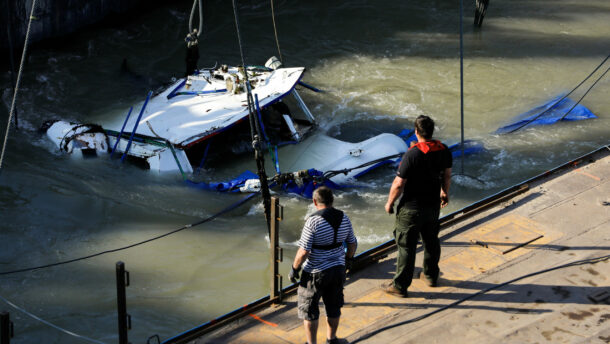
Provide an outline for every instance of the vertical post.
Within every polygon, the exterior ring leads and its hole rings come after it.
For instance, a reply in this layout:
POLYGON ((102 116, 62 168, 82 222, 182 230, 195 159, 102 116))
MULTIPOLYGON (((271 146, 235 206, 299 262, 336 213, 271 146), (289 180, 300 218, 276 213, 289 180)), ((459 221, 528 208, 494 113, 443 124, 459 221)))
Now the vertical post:
POLYGON ((120 261, 116 263, 116 272, 117 294, 118 322, 119 340, 119 344, 128 344, 128 338, 127 331, 131 326, 130 316, 126 313, 126 292, 125 290, 126 286, 129 286, 129 273, 125 270, 125 266, 123 262, 120 261))
POLYGON ((281 221, 283 217, 283 209, 281 205, 279 205, 279 197, 271 197, 271 209, 270 238, 271 272, 271 288, 270 299, 275 303, 281 302, 281 285, 282 277, 279 273, 279 264, 283 259, 282 249, 279 246, 279 221, 281 221))
POLYGON ((12 324, 10 321, 10 317, 8 312, 3 312, 1 313, 0 314, 0 344, 8 344, 10 343, 10 339, 12 336, 12 324))
POLYGON ((460 104, 461 126, 461 173, 464 174, 464 123, 464 100, 463 66, 463 0, 460 0, 459 7, 459 13, 460 17, 459 19, 460 41, 460 104))

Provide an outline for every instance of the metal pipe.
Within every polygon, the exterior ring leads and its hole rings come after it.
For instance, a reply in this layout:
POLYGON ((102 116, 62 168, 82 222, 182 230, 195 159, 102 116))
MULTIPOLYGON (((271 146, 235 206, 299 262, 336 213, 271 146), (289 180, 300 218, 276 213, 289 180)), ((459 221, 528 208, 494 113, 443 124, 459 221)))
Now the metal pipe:
POLYGON ((128 316, 126 310, 126 293, 125 289, 129 284, 128 272, 125 271, 125 266, 123 262, 120 261, 116 263, 116 274, 117 296, 118 325, 119 344, 128 344, 128 316))
POLYGON ((130 117, 133 107, 130 107, 129 111, 127 115, 123 125, 117 137, 117 139, 111 153, 110 157, 111 159, 116 149, 124 131, 124 129, 130 117))
POLYGON ((145 101, 143 105, 136 121, 130 137, 125 151, 122 157, 121 158, 121 162, 123 162, 128 153, 132 143, 135 134, 142 116, 145 109, 152 94, 152 90, 151 92, 150 90, 145 101))
POLYGON ((256 93, 254 96, 255 104, 255 106, 259 121, 259 123, 261 127, 263 136, 267 144, 269 144, 269 139, 266 133, 262 117, 262 114, 259 102, 258 96, 256 93))
POLYGON ((297 101, 299 105, 308 117, 310 120, 310 122, 315 123, 315 119, 313 115, 304 102, 300 96, 296 89, 294 89, 292 93, 294 97, 297 101))
POLYGON ((278 197, 271 197, 271 216, 270 239, 271 272, 271 286, 270 299, 275 303, 281 302, 279 297, 280 293, 279 281, 281 280, 281 275, 279 275, 279 262, 281 262, 281 249, 279 246, 279 223, 282 219, 282 209, 278 197))

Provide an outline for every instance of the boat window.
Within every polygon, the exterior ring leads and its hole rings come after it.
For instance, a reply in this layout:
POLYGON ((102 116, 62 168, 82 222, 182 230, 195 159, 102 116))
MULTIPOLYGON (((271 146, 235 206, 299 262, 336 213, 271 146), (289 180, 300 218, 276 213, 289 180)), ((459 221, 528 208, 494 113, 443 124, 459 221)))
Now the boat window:
POLYGON ((282 101, 290 110, 290 115, 292 119, 296 122, 304 125, 307 124, 313 124, 309 117, 302 108, 297 100, 293 95, 294 93, 292 95, 284 97, 282 101))

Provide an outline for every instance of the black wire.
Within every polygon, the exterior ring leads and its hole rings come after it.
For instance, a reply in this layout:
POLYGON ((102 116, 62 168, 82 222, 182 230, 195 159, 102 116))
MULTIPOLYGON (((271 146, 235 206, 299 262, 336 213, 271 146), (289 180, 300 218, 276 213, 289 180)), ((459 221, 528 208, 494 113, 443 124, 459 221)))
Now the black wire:
POLYGON ((577 102, 562 116, 560 120, 562 120, 579 104, 589 92, 605 75, 610 69, 610 66, 587 90, 577 102))
POLYGON ((598 257, 586 259, 569 263, 535 272, 521 276, 500 284, 492 286, 463 298, 452 303, 420 316, 394 324, 383 327, 367 334, 350 343, 356 343, 369 338, 384 331, 397 327, 422 320, 438 313, 456 306, 475 297, 526 278, 552 271, 568 267, 583 265, 588 264, 593 264, 610 259, 610 255, 607 255, 598 257))
POLYGON ((538 114, 538 115, 520 126, 508 132, 508 133, 512 133, 524 127, 537 119, 545 113, 552 109, 553 108, 559 103, 566 98, 571 94, 577 89, 595 73, 610 57, 610 53, 590 74, 573 89, 567 94, 560 99, 551 106, 542 112, 538 114))
POLYGON ((210 221, 236 208, 252 198, 259 193, 253 193, 223 209, 219 212, 208 217, 202 220, 182 227, 164 234, 139 242, 126 246, 100 252, 82 257, 39 266, 9 271, 0 272, 0 276, 30 271, 62 265, 87 259, 132 248, 146 243, 163 238, 189 228, 191 228, 210 221))

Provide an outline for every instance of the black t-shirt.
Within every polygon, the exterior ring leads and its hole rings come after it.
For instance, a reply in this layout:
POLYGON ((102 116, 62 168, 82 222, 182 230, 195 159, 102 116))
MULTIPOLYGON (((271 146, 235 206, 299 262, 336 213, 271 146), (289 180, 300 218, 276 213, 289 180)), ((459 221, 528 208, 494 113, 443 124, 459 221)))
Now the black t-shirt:
POLYGON ((438 141, 431 141, 422 145, 428 145, 429 149, 425 154, 420 148, 422 143, 409 149, 403 156, 396 174, 407 181, 398 207, 406 206, 410 208, 433 207, 440 207, 440 192, 445 168, 452 168, 452 156, 446 145, 443 144, 438 141))

